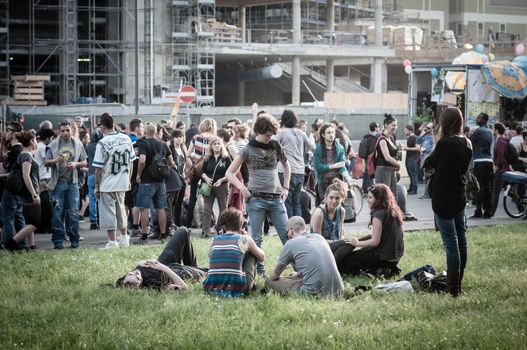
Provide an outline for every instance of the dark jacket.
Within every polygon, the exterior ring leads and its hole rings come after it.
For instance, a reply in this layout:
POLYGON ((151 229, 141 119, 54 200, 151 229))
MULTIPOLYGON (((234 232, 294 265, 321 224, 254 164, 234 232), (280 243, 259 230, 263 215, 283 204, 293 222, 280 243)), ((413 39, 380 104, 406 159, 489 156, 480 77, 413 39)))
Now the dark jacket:
POLYGON ((485 159, 492 160, 492 155, 491 151, 492 147, 493 137, 492 131, 489 129, 487 125, 483 125, 476 129, 475 130, 470 137, 473 147, 473 160, 481 159, 485 159))

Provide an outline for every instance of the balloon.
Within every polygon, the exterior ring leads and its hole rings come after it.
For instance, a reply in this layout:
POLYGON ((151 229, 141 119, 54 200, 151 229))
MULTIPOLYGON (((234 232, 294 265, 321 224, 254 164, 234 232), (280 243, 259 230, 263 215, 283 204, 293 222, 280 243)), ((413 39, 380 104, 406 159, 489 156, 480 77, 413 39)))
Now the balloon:
POLYGON ((411 66, 412 65, 409 65, 405 66, 404 70, 407 74, 411 74, 413 70, 411 66))
POLYGON ((437 77, 439 72, 438 72, 437 68, 432 68, 431 71, 431 75, 434 79, 435 78, 437 77))
POLYGON ((489 53, 488 56, 489 61, 493 61, 495 59, 495 55, 493 53, 489 53))
POLYGON ((487 64, 489 60, 489 57, 487 55, 483 55, 482 58, 482 62, 483 64, 487 64))
POLYGON ((515 47, 515 51, 516 55, 523 55, 525 52, 525 47, 524 45, 520 43, 521 44, 519 44, 515 47))
POLYGON ((479 53, 483 53, 484 51, 484 46, 481 44, 477 44, 476 47, 476 51, 479 53))
POLYGON ((404 61, 403 59, 403 65, 404 67, 411 66, 411 61, 409 59, 405 59, 404 61))

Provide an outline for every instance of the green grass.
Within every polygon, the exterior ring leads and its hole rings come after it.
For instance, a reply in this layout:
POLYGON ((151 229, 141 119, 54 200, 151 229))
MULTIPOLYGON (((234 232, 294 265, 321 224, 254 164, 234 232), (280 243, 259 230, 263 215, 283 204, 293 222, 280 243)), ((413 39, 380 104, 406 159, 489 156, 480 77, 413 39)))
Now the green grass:
MULTIPOLYGON (((11 254, 4 251, 0 252, 1 275, 0 280, 0 349, 65 349, 78 348, 101 349, 127 348, 136 349, 181 348, 202 349, 277 349, 282 348, 305 349, 384 349, 388 348, 409 349, 527 349, 527 229, 526 224, 469 229, 469 258, 463 295, 456 300, 446 295, 424 293, 386 294, 367 292, 356 293, 353 288, 358 285, 374 285, 378 282, 364 277, 346 279, 347 299, 340 300, 306 298, 299 296, 282 297, 272 293, 265 295, 256 294, 244 299, 228 300, 204 295, 199 284, 192 285, 187 292, 118 290, 112 286, 116 279, 130 269, 138 260, 157 257, 162 246, 134 247, 110 252, 90 249, 11 254)), ((437 270, 445 269, 445 256, 438 233, 429 231, 407 233, 405 237, 406 253, 400 265, 404 273, 425 264, 433 264, 437 270)), ((264 248, 267 254, 267 271, 273 267, 280 250, 278 237, 264 237, 264 248)), ((196 239, 194 243, 201 266, 207 266, 206 255, 210 241, 196 239)))

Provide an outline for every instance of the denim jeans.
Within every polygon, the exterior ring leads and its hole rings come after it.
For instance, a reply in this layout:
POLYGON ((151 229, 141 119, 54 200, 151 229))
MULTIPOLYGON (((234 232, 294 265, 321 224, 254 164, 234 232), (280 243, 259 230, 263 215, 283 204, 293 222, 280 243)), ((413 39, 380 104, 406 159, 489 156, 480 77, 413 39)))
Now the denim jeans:
MULTIPOLYGON (((246 206, 247 211, 249 218, 250 232, 253 239, 259 248, 261 247, 262 241, 263 224, 266 217, 269 217, 279 236, 283 245, 287 240, 287 236, 286 225, 288 220, 284 202, 280 199, 265 199, 254 197, 250 197, 249 201, 246 206)), ((264 268, 263 263, 259 262, 257 268, 257 269, 260 274, 264 272, 264 268)))
POLYGON ((452 219, 444 219, 434 213, 436 224, 440 232, 444 248, 446 252, 447 266, 447 272, 456 272, 464 270, 466 265, 467 259, 466 221, 465 210, 463 210, 452 219))
MULTIPOLYGON (((289 192, 285 204, 287 215, 289 218, 293 216, 301 216, 300 194, 304 180, 304 174, 300 174, 292 173, 289 184, 289 192)), ((284 186, 284 178, 283 173, 279 173, 279 178, 282 185, 284 186)))
POLYGON ((15 236, 14 235, 23 228, 24 228, 26 224, 23 214, 23 206, 18 196, 11 193, 7 190, 3 190, 2 205, 3 225, 2 232, 2 244, 15 236))
POLYGON ((95 187, 95 175, 89 175, 87 181, 89 197, 89 213, 90 217, 89 218, 91 223, 96 223, 97 221, 97 200, 94 193, 95 187))
POLYGON ((67 234, 72 244, 79 242, 79 215, 80 217, 79 206, 80 198, 78 185, 71 182, 58 181, 53 191, 54 210, 53 212, 52 225, 53 229, 52 240, 56 246, 61 245, 67 234))
POLYGON ((410 180, 410 184, 409 191, 413 191, 417 192, 418 184, 418 178, 419 168, 418 170, 419 163, 417 159, 411 157, 407 157, 405 163, 410 180))
POLYGON ((362 188, 364 193, 367 193, 368 188, 373 185, 373 181, 374 177, 370 177, 367 171, 367 169, 365 169, 363 173, 363 175, 362 188))

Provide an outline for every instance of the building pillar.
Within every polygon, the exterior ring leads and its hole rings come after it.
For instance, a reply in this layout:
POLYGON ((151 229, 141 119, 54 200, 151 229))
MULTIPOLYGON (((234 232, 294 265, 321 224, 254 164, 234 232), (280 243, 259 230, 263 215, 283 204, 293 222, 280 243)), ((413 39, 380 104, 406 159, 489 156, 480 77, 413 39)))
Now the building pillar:
POLYGON ((374 62, 371 66, 371 80, 370 88, 372 88, 374 93, 382 93, 387 92, 387 68, 383 58, 374 58, 374 62))
POLYGON ((245 105, 245 81, 239 81, 238 84, 238 105, 241 106, 245 105))
POLYGON ((334 59, 328 59, 326 62, 326 92, 330 93, 334 92, 334 68, 335 64, 334 63, 334 59))
POLYGON ((335 27, 335 13, 334 8, 335 10, 334 4, 334 0, 328 0, 327 3, 327 17, 326 15, 327 21, 327 30, 330 31, 334 31, 335 27))
POLYGON ((380 47, 382 46, 382 0, 376 0, 375 9, 375 46, 380 47))
MULTIPOLYGON (((293 0, 292 3, 293 45, 300 45, 302 40, 301 25, 301 0, 293 0)), ((292 69, 292 99, 291 103, 294 105, 300 105, 300 56, 293 56, 292 69)))
POLYGON ((241 6, 240 8, 239 6, 239 21, 238 26, 241 30, 241 35, 242 43, 246 43, 246 8, 245 6, 241 6))

